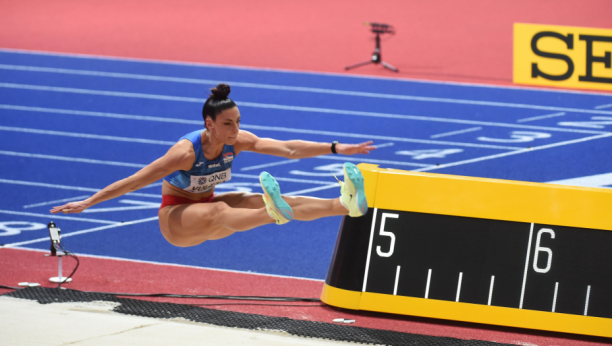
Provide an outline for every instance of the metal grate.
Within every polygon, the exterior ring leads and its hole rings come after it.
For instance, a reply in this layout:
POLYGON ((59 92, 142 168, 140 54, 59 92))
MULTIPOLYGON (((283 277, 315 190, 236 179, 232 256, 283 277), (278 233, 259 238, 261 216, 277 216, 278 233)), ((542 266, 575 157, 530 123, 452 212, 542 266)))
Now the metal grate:
POLYGON ((231 327, 254 330, 268 330, 283 331, 296 336, 379 345, 444 346, 493 346, 504 345, 499 343, 477 340, 466 340, 454 338, 431 336, 333 324, 321 322, 294 320, 286 318, 217 310, 180 304, 164 303, 122 298, 106 294, 94 293, 38 287, 32 287, 8 293, 4 296, 26 299, 35 300, 42 304, 65 302, 75 302, 108 301, 120 303, 113 311, 130 315, 158 318, 182 318, 192 321, 227 327, 231 327))

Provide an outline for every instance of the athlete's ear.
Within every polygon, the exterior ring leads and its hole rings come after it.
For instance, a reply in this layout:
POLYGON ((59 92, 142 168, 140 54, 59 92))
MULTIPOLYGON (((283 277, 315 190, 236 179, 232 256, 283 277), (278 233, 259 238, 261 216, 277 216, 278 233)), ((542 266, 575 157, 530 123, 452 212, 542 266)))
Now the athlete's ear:
POLYGON ((212 120, 210 117, 206 117, 205 121, 205 125, 207 129, 212 130, 213 121, 212 120))

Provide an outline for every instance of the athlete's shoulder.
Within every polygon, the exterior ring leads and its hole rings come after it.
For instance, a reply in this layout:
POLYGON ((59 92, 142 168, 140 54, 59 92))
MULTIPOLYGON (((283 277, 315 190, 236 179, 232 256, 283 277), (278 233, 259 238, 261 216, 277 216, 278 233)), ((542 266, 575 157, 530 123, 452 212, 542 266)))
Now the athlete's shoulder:
POLYGON ((195 140, 198 138, 201 138, 201 132, 202 134, 203 130, 199 129, 186 134, 182 136, 179 140, 180 141, 184 139, 187 139, 193 142, 195 140))
POLYGON ((239 132, 237 139, 238 140, 246 140, 254 138, 258 138, 256 135, 249 131, 244 130, 240 129, 239 132))
POLYGON ((259 139, 256 135, 248 131, 242 130, 240 130, 235 144, 234 147, 237 152, 240 152, 244 150, 250 150, 255 144, 259 139))

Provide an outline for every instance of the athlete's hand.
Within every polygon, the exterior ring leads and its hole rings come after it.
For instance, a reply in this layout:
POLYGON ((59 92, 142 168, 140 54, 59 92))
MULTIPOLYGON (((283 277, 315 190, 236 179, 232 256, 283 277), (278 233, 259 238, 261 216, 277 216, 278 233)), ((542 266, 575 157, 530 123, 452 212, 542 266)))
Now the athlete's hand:
POLYGON ((345 155, 364 154, 369 154, 371 151, 376 149, 376 146, 372 145, 373 141, 368 141, 358 144, 346 144, 338 143, 335 148, 337 153, 345 155))
POLYGON ((62 212, 65 214, 72 213, 79 213, 89 207, 88 203, 84 201, 79 201, 75 202, 71 202, 66 204, 62 206, 57 206, 52 208, 50 211, 52 214, 56 214, 62 212))

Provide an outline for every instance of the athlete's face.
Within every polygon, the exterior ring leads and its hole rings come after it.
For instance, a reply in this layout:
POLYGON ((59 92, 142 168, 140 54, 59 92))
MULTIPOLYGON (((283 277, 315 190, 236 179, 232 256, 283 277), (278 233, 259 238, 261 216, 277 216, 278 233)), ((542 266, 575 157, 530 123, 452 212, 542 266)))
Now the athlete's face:
POLYGON ((240 118, 238 107, 234 107, 223 111, 217 115, 216 119, 213 123, 209 117, 207 120, 207 127, 216 138, 218 140, 223 142, 224 144, 231 145, 235 144, 239 130, 240 118))

